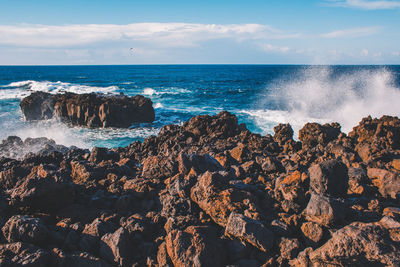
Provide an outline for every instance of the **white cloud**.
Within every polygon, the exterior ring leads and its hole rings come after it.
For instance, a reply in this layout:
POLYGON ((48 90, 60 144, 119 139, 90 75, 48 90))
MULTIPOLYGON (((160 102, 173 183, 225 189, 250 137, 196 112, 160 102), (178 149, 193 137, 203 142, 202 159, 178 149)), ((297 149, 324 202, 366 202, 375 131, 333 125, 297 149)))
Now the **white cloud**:
POLYGON ((273 45, 266 43, 260 45, 261 49, 266 52, 274 52, 285 53, 291 50, 290 49, 290 48, 286 46, 279 46, 273 45))
POLYGON ((365 57, 369 55, 369 51, 367 49, 363 49, 360 54, 362 54, 360 55, 365 57))
POLYGON ((299 33, 290 33, 279 30, 267 25, 255 24, 233 24, 229 25, 207 24, 169 23, 137 23, 124 25, 102 24, 70 25, 58 26, 36 25, 22 25, 14 26, 0 25, 0 45, 4 46, 25 47, 60 47, 85 46, 97 43, 118 42, 136 42, 147 43, 159 46, 188 47, 198 45, 200 42, 215 39, 225 39, 229 38, 237 41, 271 39, 278 39, 295 38, 301 36, 299 33))
POLYGON ((334 6, 346 7, 363 9, 368 10, 376 10, 391 9, 400 8, 400 1, 379 1, 357 0, 330 0, 332 1, 327 1, 329 5, 334 6))
POLYGON ((327 33, 321 34, 321 37, 326 38, 350 38, 366 36, 372 35, 378 33, 380 29, 380 27, 357 27, 359 28, 355 28, 340 30, 338 30, 327 33))

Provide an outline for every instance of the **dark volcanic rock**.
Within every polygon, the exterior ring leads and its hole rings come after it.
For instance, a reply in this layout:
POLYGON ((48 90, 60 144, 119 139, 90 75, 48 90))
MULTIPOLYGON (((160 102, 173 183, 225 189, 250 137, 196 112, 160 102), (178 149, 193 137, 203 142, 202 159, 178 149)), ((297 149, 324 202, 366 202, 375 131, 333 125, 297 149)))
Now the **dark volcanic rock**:
POLYGON ((121 96, 107 96, 92 94, 79 94, 69 93, 53 95, 48 93, 40 92, 35 92, 21 101, 20 106, 26 120, 37 120, 50 119, 54 117, 58 117, 64 121, 75 125, 79 125, 91 127, 113 127, 126 128, 130 126, 134 123, 147 122, 154 122, 155 115, 151 100, 139 95, 133 97, 121 96))
POLYGON ((344 227, 333 233, 332 238, 321 247, 313 251, 308 251, 308 257, 299 257, 291 262, 291 266, 349 266, 355 264, 369 266, 399 266, 400 262, 400 246, 390 238, 389 231, 380 225, 375 223, 360 223, 356 222, 344 227))
POLYGON ((0 157, 6 157, 16 159, 22 159, 28 154, 39 154, 43 155, 47 154, 47 155, 53 152, 58 152, 64 154, 68 152, 69 148, 65 147, 66 146, 56 144, 55 141, 44 137, 38 138, 28 138, 23 142, 20 137, 14 136, 9 136, 7 139, 3 140, 0 146, 0 157))
POLYGON ((16 243, 0 244, 0 266, 8 266, 12 267, 21 266, 33 267, 34 266, 49 266, 51 258, 49 253, 46 251, 30 244, 18 242, 16 243))
MULTIPOLYGON (((400 222, 400 148, 398 144, 398 118, 386 117, 379 119, 365 118, 349 137, 340 132, 339 125, 308 124, 301 131, 301 142, 294 141, 291 126, 284 123, 275 127, 275 136, 253 134, 229 112, 222 112, 214 116, 197 116, 182 125, 168 125, 163 127, 158 135, 149 137, 143 142, 137 141, 126 147, 109 149, 96 147, 90 150, 62 147, 47 139, 28 139, 24 141, 17 137, 8 137, 0 147, 0 266, 238 266, 399 266, 400 222)), ((86 123, 88 118, 95 114, 82 112, 84 105, 76 106, 64 99, 73 120, 86 123)), ((44 101, 47 106, 37 111, 37 116, 46 117, 50 108, 43 94, 34 101, 44 101)), ((88 99, 95 101, 96 96, 88 95, 88 99)))
POLYGON ((266 252, 271 248, 274 242, 274 235, 271 231, 266 228, 259 222, 243 215, 232 212, 228 220, 225 230, 226 235, 235 237, 247 242, 258 248, 263 251, 266 252))
POLYGON ((307 123, 299 132, 299 138, 305 148, 311 148, 319 144, 325 145, 331 141, 335 140, 339 135, 341 126, 337 123, 327 124, 321 125, 317 123, 307 123))
POLYGON ((9 243, 16 242, 20 242, 18 241, 30 243, 39 244, 46 240, 48 236, 48 230, 46 226, 42 223, 40 219, 36 218, 32 218, 25 216, 17 215, 10 218, 5 224, 2 229, 4 236, 9 243))
POLYGON ((344 218, 346 210, 344 204, 340 201, 331 197, 327 197, 313 193, 308 204, 306 208, 303 212, 307 219, 308 220, 323 225, 328 226, 340 221, 344 218))
POLYGON ((184 231, 174 230, 169 233, 166 238, 166 249, 171 260, 174 266, 184 267, 185 266, 224 266, 226 254, 222 242, 217 237, 217 232, 213 227, 201 226, 190 226, 184 231))
POLYGON ((52 211, 64 207, 73 202, 74 192, 73 187, 66 178, 50 169, 47 169, 46 166, 41 165, 33 168, 31 172, 25 179, 20 181, 15 187, 6 192, 10 195, 12 205, 16 206, 29 207, 34 210, 47 211, 52 211))
POLYGON ((339 161, 335 160, 329 160, 313 166, 309 169, 310 177, 310 188, 315 192, 319 194, 325 194, 337 197, 345 195, 347 193, 348 181, 348 171, 346 165, 339 161))

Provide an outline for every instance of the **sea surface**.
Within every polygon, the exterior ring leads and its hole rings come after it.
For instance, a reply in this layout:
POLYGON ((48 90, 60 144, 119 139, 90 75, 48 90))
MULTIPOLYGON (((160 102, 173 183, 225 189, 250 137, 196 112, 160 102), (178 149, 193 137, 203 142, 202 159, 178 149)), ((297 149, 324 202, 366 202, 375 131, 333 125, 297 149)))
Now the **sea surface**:
POLYGON ((379 117, 384 114, 400 116, 400 66, 323 66, 251 65, 141 65, 139 66, 0 66, 0 140, 14 134, 23 138, 44 136, 53 139, 60 144, 89 148, 95 146, 114 147, 127 145, 136 140, 142 140, 151 135, 156 135, 162 126, 168 124, 181 124, 193 116, 201 114, 216 114, 224 109, 237 115, 240 122, 244 122, 251 131, 262 134, 273 133, 273 127, 279 123, 290 123, 297 134, 298 130, 307 122, 339 122, 342 126, 342 131, 349 132, 365 116, 379 117), (20 100, 34 91, 43 91, 53 93, 71 92, 80 93, 124 94, 132 96, 141 94, 152 99, 157 118, 154 123, 133 125, 128 129, 91 129, 80 127, 72 127, 55 120, 32 122, 23 121, 19 105, 20 100))

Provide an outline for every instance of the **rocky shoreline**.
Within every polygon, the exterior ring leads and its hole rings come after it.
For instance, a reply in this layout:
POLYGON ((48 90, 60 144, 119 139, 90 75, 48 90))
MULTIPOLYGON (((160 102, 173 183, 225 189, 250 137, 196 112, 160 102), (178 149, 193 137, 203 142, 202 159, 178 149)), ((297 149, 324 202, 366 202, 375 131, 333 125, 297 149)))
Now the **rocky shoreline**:
POLYGON ((171 125, 164 126, 158 135, 122 148, 108 149, 95 147, 91 151, 60 146, 47 139, 31 139, 23 141, 16 137, 10 137, 1 144, 0 173, 0 266, 350 266, 400 266, 400 118, 385 116, 379 119, 365 118, 347 135, 341 133, 339 123, 326 124, 308 123, 300 130, 298 142, 293 139, 293 131, 289 124, 281 124, 275 127, 275 134, 263 136, 252 133, 230 113, 222 112, 215 116, 196 116, 181 126, 171 125))

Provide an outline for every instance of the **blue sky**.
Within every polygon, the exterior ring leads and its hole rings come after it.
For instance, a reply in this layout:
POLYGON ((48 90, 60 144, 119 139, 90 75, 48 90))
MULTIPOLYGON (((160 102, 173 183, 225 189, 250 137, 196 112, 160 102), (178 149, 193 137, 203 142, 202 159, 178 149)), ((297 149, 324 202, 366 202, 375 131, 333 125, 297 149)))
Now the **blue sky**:
POLYGON ((187 64, 193 63, 212 64, 236 63, 241 64, 400 64, 400 0, 387 1, 349 0, 315 0, 309 1, 289 0, 271 1, 267 0, 229 1, 179 1, 175 0, 163 1, 131 1, 77 0, 62 1, 0 0, 0 65, 87 64, 187 64))

